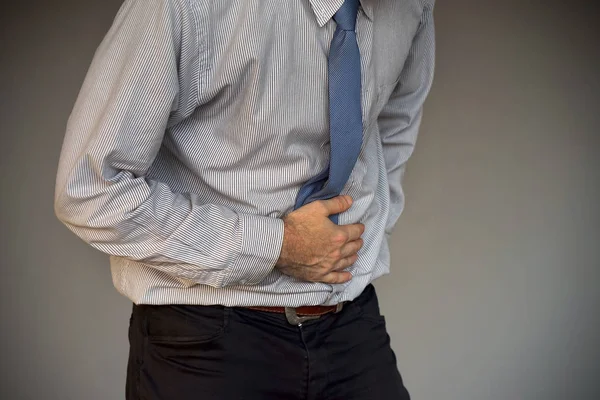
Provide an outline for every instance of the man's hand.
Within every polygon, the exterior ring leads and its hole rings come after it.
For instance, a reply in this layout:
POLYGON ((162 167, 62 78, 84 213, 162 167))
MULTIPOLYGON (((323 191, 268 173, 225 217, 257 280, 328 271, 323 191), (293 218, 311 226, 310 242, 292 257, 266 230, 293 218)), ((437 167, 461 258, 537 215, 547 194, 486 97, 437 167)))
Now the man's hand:
POLYGON ((282 250, 276 266, 282 273, 307 281, 328 283, 332 284, 349 282, 353 276, 348 272, 342 271, 354 263, 358 257, 356 253, 363 246, 363 241, 360 237, 365 229, 363 224, 337 225, 329 220, 329 215, 340 213, 349 209, 352 203, 351 197, 344 195, 325 200, 318 200, 303 206, 284 217, 284 234, 282 250))

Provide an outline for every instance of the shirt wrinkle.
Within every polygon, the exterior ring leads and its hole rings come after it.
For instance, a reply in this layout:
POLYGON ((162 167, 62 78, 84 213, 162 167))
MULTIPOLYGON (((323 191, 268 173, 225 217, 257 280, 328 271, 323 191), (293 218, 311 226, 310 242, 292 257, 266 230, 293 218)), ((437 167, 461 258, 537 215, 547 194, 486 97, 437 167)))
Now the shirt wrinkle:
POLYGON ((275 268, 283 241, 283 216, 292 211, 300 187, 329 163, 328 49, 335 29, 328 23, 344 0, 310 0, 278 2, 159 0, 126 0, 95 55, 68 122, 56 180, 55 211, 60 220, 84 241, 109 255, 116 288, 137 304, 203 304, 281 306, 295 307, 308 304, 334 304, 356 298, 371 281, 389 272, 390 256, 387 240, 405 204, 401 178, 415 145, 424 103, 433 80, 434 44, 432 2, 387 0, 360 0, 364 15, 357 18, 356 33, 361 59, 363 139, 360 155, 342 192, 355 200, 351 209, 339 215, 339 224, 365 223, 364 244, 356 263, 347 269, 354 277, 349 283, 337 285, 300 281, 283 274, 275 268), (101 174, 111 170, 111 185, 101 174), (134 165, 139 177, 125 170, 134 165))

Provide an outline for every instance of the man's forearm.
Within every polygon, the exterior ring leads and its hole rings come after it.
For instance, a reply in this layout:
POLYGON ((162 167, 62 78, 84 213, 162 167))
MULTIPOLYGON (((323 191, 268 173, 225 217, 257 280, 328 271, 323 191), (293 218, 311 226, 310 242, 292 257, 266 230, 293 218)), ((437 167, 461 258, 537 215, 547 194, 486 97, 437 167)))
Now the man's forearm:
POLYGON ((182 37, 180 29, 193 29, 192 13, 183 9, 186 1, 156 2, 133 0, 124 3, 111 28, 97 51, 69 120, 57 176, 55 206, 57 216, 82 239, 97 249, 109 254, 141 261, 176 277, 217 287, 229 285, 258 283, 273 269, 278 257, 283 238, 283 221, 276 218, 238 213, 224 206, 201 201, 197 195, 173 192, 167 184, 148 178, 147 173, 162 145, 164 135, 169 126, 185 118, 194 107, 193 62, 195 53, 183 52, 181 48, 194 48, 196 35, 192 32, 182 37))

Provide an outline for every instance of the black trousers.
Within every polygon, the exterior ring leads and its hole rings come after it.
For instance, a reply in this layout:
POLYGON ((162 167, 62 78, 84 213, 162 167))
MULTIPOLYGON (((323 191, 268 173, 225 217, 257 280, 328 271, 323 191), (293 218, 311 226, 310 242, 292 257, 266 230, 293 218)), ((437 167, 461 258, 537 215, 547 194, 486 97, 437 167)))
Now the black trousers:
POLYGON ((398 371, 383 317, 380 313, 375 288, 370 284, 360 296, 336 314, 331 313, 297 326, 290 324, 284 315, 234 307, 212 306, 134 306, 129 330, 130 352, 127 375, 126 394, 128 400, 231 400, 237 399, 276 400, 352 400, 408 400, 409 396, 398 371))

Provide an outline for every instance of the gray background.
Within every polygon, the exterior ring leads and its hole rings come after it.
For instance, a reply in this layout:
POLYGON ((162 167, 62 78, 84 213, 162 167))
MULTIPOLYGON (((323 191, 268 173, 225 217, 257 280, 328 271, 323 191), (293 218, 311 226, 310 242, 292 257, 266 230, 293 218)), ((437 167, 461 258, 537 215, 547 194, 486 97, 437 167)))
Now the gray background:
MULTIPOLYGON (((415 400, 561 399, 600 400, 600 210, 600 108, 600 34, 598 10, 591 1, 450 1, 439 1, 435 11, 438 43, 437 71, 415 156, 411 159, 405 182, 408 204, 393 236, 393 272, 376 283, 402 374, 415 400)), ((1 270, 0 307, 2 323, 0 393, 2 399, 106 400, 123 398, 127 345, 126 334, 130 304, 112 288, 107 257, 85 245, 54 218, 52 202, 54 177, 66 121, 94 51, 119 7, 120 0, 33 1, 3 7, 1 23, 1 164, 0 251, 1 270)))

